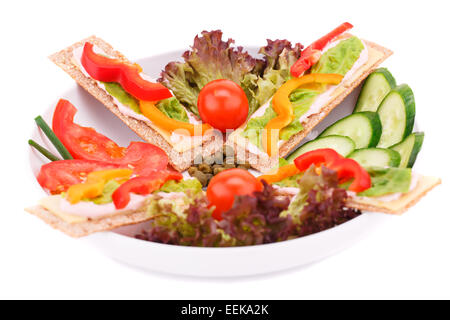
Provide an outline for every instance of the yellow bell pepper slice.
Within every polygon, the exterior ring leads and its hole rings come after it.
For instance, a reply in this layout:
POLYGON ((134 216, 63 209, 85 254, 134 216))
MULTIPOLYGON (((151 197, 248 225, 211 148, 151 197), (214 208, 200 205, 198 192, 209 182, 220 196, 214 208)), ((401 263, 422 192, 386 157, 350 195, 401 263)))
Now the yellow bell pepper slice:
POLYGON ((178 129, 182 129, 188 132, 190 136, 200 135, 204 135, 207 130, 211 129, 211 126, 207 124, 195 125, 188 123, 169 118, 156 107, 154 102, 150 101, 140 101, 140 109, 143 115, 146 117, 159 127, 167 131, 172 132, 178 129))
POLYGON ((262 175, 257 178, 259 180, 265 180, 268 184, 272 184, 284 180, 284 179, 295 175, 300 173, 300 170, 294 165, 296 164, 291 164, 279 168, 277 172, 273 174, 262 175))
POLYGON ((273 156, 278 150, 278 145, 279 131, 290 124, 294 119, 295 117, 292 105, 289 99, 290 94, 296 89, 304 85, 314 83, 330 84, 337 85, 342 81, 343 76, 338 74, 309 74, 301 77, 290 79, 279 88, 272 99, 272 106, 277 115, 276 117, 270 120, 263 131, 262 138, 262 143, 265 151, 269 156, 273 156))
POLYGON ((133 172, 131 169, 114 169, 110 170, 105 170, 93 172, 89 173, 85 182, 71 186, 67 192, 67 200, 72 204, 78 203, 80 201, 84 198, 88 198, 91 199, 99 196, 102 194, 104 186, 106 182, 112 179, 129 179, 133 172))

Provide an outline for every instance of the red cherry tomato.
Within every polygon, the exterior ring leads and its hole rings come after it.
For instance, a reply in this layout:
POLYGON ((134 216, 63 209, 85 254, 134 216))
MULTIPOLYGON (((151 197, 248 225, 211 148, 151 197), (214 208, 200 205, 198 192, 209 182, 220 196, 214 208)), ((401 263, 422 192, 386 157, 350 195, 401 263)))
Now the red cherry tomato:
POLYGON ((236 196, 243 195, 250 195, 257 191, 261 191, 263 187, 261 182, 256 179, 252 174, 245 170, 241 169, 229 169, 218 174, 212 178, 207 189, 207 197, 211 206, 215 206, 215 209, 213 213, 213 217, 218 220, 222 220, 222 214, 231 209, 236 196))
POLYGON ((218 79, 210 82, 205 86, 202 89, 199 94, 197 103, 200 116, 202 121, 223 132, 227 129, 235 129, 244 123, 247 118, 249 109, 248 105, 248 101, 244 91, 239 85, 230 80, 224 79, 218 79))

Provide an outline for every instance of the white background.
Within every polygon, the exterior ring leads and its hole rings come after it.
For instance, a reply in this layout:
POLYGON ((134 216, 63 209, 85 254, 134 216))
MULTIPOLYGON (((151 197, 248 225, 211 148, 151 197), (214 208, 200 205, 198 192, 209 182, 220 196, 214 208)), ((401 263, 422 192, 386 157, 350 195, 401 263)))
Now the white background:
POLYGON ((0 194, 2 205, 0 224, 0 298, 60 298, 259 299, 338 298, 450 298, 450 253, 449 170, 449 52, 448 32, 450 28, 447 1, 279 1, 121 1, 3 1, 0 8, 1 60, 1 167, 0 194), (227 37, 235 38, 237 44, 262 46, 267 38, 285 38, 306 45, 344 21, 355 24, 354 34, 392 49, 396 54, 385 63, 400 82, 407 82, 415 92, 417 108, 416 118, 427 135, 417 166, 426 174, 440 176, 444 183, 401 218, 393 217, 389 223, 343 253, 307 267, 287 272, 260 277, 225 280, 183 278, 145 272, 128 267, 111 260, 84 243, 64 236, 23 211, 24 207, 34 204, 44 193, 38 192, 29 168, 27 140, 34 125, 33 118, 57 99, 62 92, 74 86, 74 82, 46 58, 50 54, 92 34, 102 37, 132 59, 189 47, 196 32, 221 28, 227 37))

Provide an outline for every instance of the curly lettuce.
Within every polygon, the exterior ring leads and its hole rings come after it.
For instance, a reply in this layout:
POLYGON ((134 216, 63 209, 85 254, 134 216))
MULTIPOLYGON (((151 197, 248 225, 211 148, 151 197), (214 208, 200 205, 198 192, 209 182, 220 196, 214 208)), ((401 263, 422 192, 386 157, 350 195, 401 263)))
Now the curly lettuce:
POLYGON ((268 40, 267 46, 261 48, 259 52, 264 56, 261 60, 253 57, 241 47, 233 47, 234 40, 229 39, 225 42, 222 38, 222 30, 209 31, 203 31, 200 36, 195 37, 191 50, 186 51, 183 55, 184 62, 171 62, 166 65, 158 81, 170 89, 182 104, 186 106, 192 113, 198 115, 197 98, 200 91, 208 82, 218 79, 229 79, 240 85, 246 94, 249 104, 249 116, 269 99, 280 85, 289 78, 289 68, 300 56, 302 45, 298 44, 292 45, 288 40, 268 40))
POLYGON ((223 219, 219 222, 212 217, 212 209, 204 193, 193 199, 187 196, 176 201, 157 197, 151 201, 147 210, 153 219, 149 228, 136 236, 139 239, 176 245, 219 247, 257 245, 282 241, 303 236, 330 228, 345 222, 361 214, 358 210, 346 208, 345 203, 347 196, 346 190, 338 188, 337 173, 323 167, 320 176, 312 168, 299 178, 300 193, 292 200, 287 196, 282 196, 270 185, 263 181, 263 190, 252 195, 236 196, 232 209, 222 214, 223 219))

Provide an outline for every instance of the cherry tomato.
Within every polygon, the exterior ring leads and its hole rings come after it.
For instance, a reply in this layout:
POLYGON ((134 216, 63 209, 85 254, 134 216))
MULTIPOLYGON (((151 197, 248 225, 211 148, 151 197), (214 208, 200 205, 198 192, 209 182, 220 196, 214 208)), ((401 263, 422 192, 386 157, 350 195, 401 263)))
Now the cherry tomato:
POLYGON ((197 103, 200 116, 202 121, 223 132, 224 132, 228 129, 235 129, 242 125, 247 118, 249 109, 248 105, 248 101, 244 91, 239 85, 230 80, 224 79, 218 79, 210 82, 205 86, 202 89, 199 94, 197 103))
POLYGON ((229 169, 218 174, 212 178, 207 189, 207 197, 211 206, 215 206, 215 209, 213 213, 213 217, 218 220, 222 220, 222 214, 231 209, 236 196, 243 195, 250 195, 257 191, 261 191, 263 187, 261 182, 250 173, 248 171, 241 169, 229 169))

